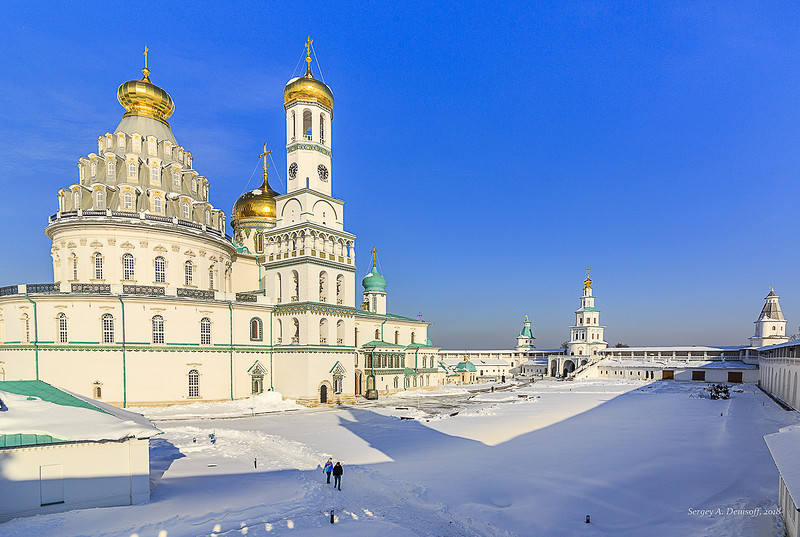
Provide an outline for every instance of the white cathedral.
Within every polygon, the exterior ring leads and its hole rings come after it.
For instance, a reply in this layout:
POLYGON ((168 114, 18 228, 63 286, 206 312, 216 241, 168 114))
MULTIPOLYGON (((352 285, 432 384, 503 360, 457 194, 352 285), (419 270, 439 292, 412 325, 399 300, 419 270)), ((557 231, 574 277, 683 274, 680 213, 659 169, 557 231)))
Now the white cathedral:
POLYGON ((239 197, 231 213, 232 237, 225 235, 226 213, 210 204, 210 181, 193 168, 193 155, 176 140, 168 121, 175 107, 169 94, 151 82, 145 49, 144 77, 121 84, 116 95, 126 111, 116 129, 98 137, 97 150, 78 160, 78 180, 58 192, 58 208, 44 231, 52 241, 54 283, 0 287, 0 380, 38 379, 120 406, 237 399, 271 389, 304 402, 333 402, 440 384, 444 377, 427 332, 430 322, 387 313, 386 281, 378 272, 374 249, 371 269, 363 279, 363 301, 356 289, 355 235, 344 230, 344 202, 333 196, 332 145, 333 95, 330 88, 312 75, 309 41, 306 75, 289 80, 284 89, 286 121, 287 193, 279 194, 269 187, 265 144, 262 186, 239 197))

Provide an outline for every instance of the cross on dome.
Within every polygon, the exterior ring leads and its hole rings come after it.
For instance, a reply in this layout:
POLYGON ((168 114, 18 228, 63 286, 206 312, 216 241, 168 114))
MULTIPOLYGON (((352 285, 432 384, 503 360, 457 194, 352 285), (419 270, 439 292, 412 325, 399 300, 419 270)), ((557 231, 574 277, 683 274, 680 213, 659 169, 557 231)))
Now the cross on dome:
POLYGON ((263 172, 265 179, 268 175, 267 171, 269 165, 267 161, 267 156, 271 154, 272 150, 267 151, 267 144, 265 141, 264 146, 264 152, 258 156, 260 157, 258 158, 263 158, 264 159, 263 168, 263 172))

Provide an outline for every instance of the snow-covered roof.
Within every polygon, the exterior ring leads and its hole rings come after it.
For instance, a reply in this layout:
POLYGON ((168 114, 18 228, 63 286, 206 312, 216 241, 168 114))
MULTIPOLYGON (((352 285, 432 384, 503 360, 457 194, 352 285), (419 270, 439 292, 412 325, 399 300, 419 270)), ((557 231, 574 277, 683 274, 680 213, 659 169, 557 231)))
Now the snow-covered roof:
POLYGON ((779 473, 795 503, 800 502, 800 465, 796 464, 800 457, 800 426, 794 425, 779 430, 779 432, 763 436, 765 440, 779 473))
POLYGON ((148 420, 141 415, 105 404, 52 386, 41 381, 0 381, 0 448, 62 442, 85 441, 120 440, 128 437, 149 438, 161 432, 148 420))
POLYGON ((653 346, 631 347, 610 347, 602 350, 603 353, 618 352, 626 353, 631 352, 705 352, 712 351, 714 352, 728 350, 737 350, 749 347, 744 345, 742 346, 653 346))
POLYGON ((691 360, 687 361, 655 360, 623 359, 621 360, 609 358, 605 358, 598 362, 598 366, 605 367, 638 368, 652 368, 683 369, 757 369, 757 365, 746 364, 738 360, 691 360))

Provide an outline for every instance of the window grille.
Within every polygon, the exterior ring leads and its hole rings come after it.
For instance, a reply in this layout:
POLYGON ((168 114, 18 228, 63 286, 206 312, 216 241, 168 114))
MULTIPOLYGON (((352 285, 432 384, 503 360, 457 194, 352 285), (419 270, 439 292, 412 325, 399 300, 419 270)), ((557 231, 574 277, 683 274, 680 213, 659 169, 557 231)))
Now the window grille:
POLYGON ((134 280, 134 258, 132 254, 127 253, 123 255, 123 280, 134 280))
POLYGON ((63 313, 58 314, 59 332, 59 343, 68 343, 67 316, 63 313))
POLYGON ((188 286, 192 285, 193 275, 193 266, 191 261, 185 261, 185 285, 188 286))
POLYGON ((201 340, 201 344, 206 345, 211 345, 211 322, 209 318, 202 318, 200 324, 201 340))
POLYGON ((94 254, 95 268, 95 280, 103 280, 103 257, 99 252, 94 254))
POLYGON ((155 279, 156 283, 165 283, 165 260, 162 256, 155 257, 155 279))
POLYGON ((188 397, 199 397, 199 372, 195 369, 189 371, 188 378, 188 397))
POLYGON ((152 335, 153 343, 160 344, 164 344, 164 321, 162 316, 157 315, 152 318, 152 335))
POLYGON ((115 343, 115 338, 114 319, 111 314, 104 314, 102 317, 103 343, 115 343))

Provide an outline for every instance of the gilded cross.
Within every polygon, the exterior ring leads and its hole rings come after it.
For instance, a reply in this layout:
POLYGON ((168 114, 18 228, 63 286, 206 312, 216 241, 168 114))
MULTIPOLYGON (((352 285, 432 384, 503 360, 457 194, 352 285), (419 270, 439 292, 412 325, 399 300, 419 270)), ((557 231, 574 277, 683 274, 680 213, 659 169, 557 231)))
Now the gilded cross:
POLYGON ((587 267, 586 270, 586 277, 589 278, 590 270, 591 270, 590 267, 587 267))
POLYGON ((423 320, 422 319, 422 314, 420 311, 417 315, 419 321, 423 320))
POLYGON ((309 35, 305 44, 305 48, 307 49, 307 57, 310 60, 311 45, 313 42, 309 35))
POLYGON ((378 252, 378 250, 375 246, 371 252, 373 257, 373 265, 377 264, 376 263, 376 255, 378 252))
POLYGON ((149 50, 147 46, 146 47, 145 45, 143 54, 144 56, 144 66, 146 70, 148 68, 147 63, 147 55, 149 50))
POLYGON ((266 176, 268 167, 267 158, 267 156, 271 154, 272 150, 267 151, 267 144, 265 141, 264 146, 264 152, 258 156, 260 157, 258 158, 263 158, 264 160, 263 168, 265 176, 266 176))

